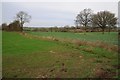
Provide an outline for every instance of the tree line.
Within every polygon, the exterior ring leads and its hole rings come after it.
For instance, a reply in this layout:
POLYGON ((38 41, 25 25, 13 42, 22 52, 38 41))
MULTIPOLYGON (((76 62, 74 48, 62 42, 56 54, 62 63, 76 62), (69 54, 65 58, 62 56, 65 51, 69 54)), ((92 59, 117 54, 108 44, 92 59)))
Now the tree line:
POLYGON ((105 29, 109 29, 109 33, 111 29, 111 28, 115 28, 117 23, 117 17, 115 17, 115 14, 108 11, 102 11, 95 13, 97 14, 92 13, 92 10, 90 9, 85 9, 81 11, 76 17, 75 23, 78 28, 79 24, 80 26, 84 26, 85 28, 85 32, 88 26, 89 28, 90 26, 94 27, 98 27, 102 29, 103 35, 105 30, 105 29))
POLYGON ((111 11, 102 11, 95 13, 97 14, 93 13, 93 11, 92 10, 88 8, 89 9, 85 9, 79 12, 81 13, 77 14, 75 21, 74 19, 75 23, 75 26, 71 26, 67 25, 63 27, 56 27, 58 26, 47 28, 43 27, 39 28, 35 28, 23 27, 24 24, 30 21, 31 18, 32 17, 25 12, 21 11, 20 12, 16 14, 16 18, 13 22, 8 25, 5 23, 2 24, 2 30, 11 31, 24 31, 22 30, 29 31, 39 31, 46 32, 50 31, 53 32, 51 31, 60 32, 95 32, 102 31, 104 35, 105 30, 106 31, 110 32, 112 29, 112 31, 116 31, 117 27, 116 28, 117 22, 117 17, 115 17, 115 14, 110 12, 111 11))
POLYGON ((23 26, 24 24, 29 22, 31 18, 32 17, 25 12, 21 11, 16 14, 16 19, 8 25, 5 23, 2 24, 2 30, 9 31, 23 31, 23 26))

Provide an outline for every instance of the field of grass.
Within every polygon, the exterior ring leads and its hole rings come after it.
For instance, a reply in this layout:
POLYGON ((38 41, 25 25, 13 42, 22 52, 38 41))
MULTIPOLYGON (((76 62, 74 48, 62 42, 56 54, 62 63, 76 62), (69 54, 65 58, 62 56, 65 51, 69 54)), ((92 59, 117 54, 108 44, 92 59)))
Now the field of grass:
POLYGON ((84 33, 77 33, 63 32, 27 32, 34 35, 42 36, 46 36, 44 37, 49 36, 50 36, 58 38, 71 39, 77 39, 82 40, 95 42, 96 41, 100 41, 108 43, 117 45, 118 43, 118 33, 116 32, 110 32, 112 33, 105 32, 105 34, 103 34, 100 32, 87 32, 85 36, 84 33))
POLYGON ((0 29, 0 65, 1 63, 0 68, 0 78, 2 78, 2 31, 0 29))
MULTIPOLYGON (((3 32, 2 37, 2 51, 3 65, 2 63, 3 69, 3 77, 6 78, 53 78, 92 78, 107 77, 114 78, 118 77, 117 75, 118 71, 116 67, 118 63, 118 59, 117 57, 118 53, 114 51, 111 52, 106 50, 102 48, 82 45, 79 46, 71 43, 64 43, 57 41, 46 40, 34 38, 30 38, 20 34, 21 33, 13 32, 3 32)), ((80 34, 68 33, 58 33, 52 32, 54 33, 47 32, 49 33, 44 33, 36 32, 38 33, 32 32, 29 33, 33 35, 50 36, 54 36, 60 38, 71 38, 78 39, 76 38, 83 39, 87 39, 91 41, 97 40, 98 38, 98 40, 102 39, 104 41, 105 39, 109 42, 113 44, 117 44, 116 39, 112 38, 117 36, 116 33, 110 33, 111 35, 115 35, 109 38, 112 40, 110 40, 106 37, 109 36, 106 32, 103 38, 101 33, 101 36, 100 33, 95 33, 97 35, 95 37, 90 37, 90 35, 92 36, 93 34, 94 33, 89 34, 88 34, 85 36, 80 34), (100 35, 100 38, 99 38, 98 34, 100 35), (88 35, 88 39, 87 37, 88 35)))

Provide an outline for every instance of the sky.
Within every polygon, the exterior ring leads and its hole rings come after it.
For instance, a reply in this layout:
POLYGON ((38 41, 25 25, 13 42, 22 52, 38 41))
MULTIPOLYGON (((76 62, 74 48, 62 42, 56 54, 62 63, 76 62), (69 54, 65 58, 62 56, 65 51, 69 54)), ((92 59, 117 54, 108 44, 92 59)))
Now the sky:
MULTIPOLYGON (((7 2, 6 0, 1 3, 0 2, 0 6, 2 6, 2 23, 6 23, 8 24, 14 20, 16 15, 19 11, 23 11, 27 13, 32 17, 30 21, 30 23, 27 23, 23 26, 32 27, 52 27, 57 26, 59 27, 67 25, 72 26, 74 26, 74 22, 75 18, 80 11, 86 8, 91 8, 93 11, 93 13, 97 13, 98 11, 102 11, 106 10, 109 11, 113 13, 115 13, 116 17, 118 17, 118 2, 111 2, 113 1, 109 2, 108 1, 106 2, 103 1, 99 2, 94 2, 96 1, 90 2, 60 2, 30 2, 31 1, 27 2, 7 2)), ((0 14, 1 16, 1 12, 0 14)))
POLYGON ((118 27, 120 27, 120 0, 118 4, 119 5, 118 8, 118 23, 119 21, 118 27))

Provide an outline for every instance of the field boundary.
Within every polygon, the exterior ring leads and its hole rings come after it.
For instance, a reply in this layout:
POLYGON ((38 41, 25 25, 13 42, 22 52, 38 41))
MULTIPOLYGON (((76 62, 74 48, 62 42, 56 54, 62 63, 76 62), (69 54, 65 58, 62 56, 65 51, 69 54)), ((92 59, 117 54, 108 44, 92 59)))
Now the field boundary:
POLYGON ((42 40, 40 39, 45 40, 54 41, 58 41, 64 43, 70 43, 74 44, 78 46, 85 46, 83 45, 87 46, 98 47, 103 48, 111 52, 118 52, 118 46, 116 45, 110 44, 100 41, 92 42, 83 40, 82 42, 82 40, 74 39, 66 39, 58 38, 60 39, 50 36, 47 37, 43 36, 34 35, 24 32, 21 33, 20 31, 19 34, 25 37, 32 39, 38 39, 42 40))

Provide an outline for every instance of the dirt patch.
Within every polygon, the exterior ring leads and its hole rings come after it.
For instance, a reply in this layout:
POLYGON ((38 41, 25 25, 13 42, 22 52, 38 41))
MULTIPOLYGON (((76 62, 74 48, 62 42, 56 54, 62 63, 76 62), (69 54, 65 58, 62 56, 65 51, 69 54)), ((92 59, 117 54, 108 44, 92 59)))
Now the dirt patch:
POLYGON ((114 65, 113 67, 117 69, 120 69, 120 65, 114 65))
POLYGON ((96 74, 95 72, 97 78, 114 78, 112 77, 116 76, 116 72, 112 72, 108 70, 105 70, 101 68, 101 69, 96 70, 96 74))
POLYGON ((83 51, 88 52, 92 54, 97 54, 93 51, 93 47, 90 47, 82 49, 83 51))
POLYGON ((59 71, 62 72, 67 72, 67 68, 66 68, 64 63, 63 62, 61 67, 63 68, 59 71))
POLYGON ((51 53, 56 53, 53 51, 48 51, 51 53))

